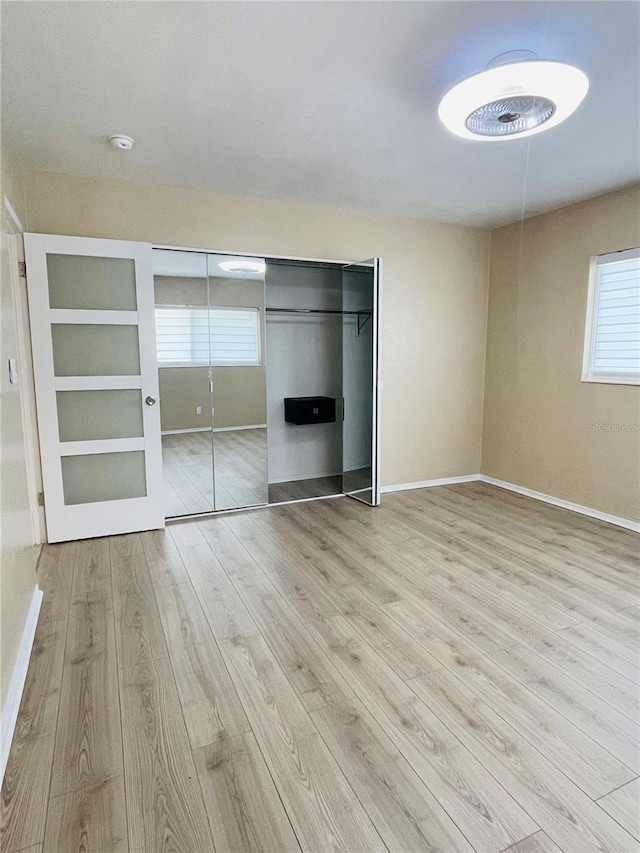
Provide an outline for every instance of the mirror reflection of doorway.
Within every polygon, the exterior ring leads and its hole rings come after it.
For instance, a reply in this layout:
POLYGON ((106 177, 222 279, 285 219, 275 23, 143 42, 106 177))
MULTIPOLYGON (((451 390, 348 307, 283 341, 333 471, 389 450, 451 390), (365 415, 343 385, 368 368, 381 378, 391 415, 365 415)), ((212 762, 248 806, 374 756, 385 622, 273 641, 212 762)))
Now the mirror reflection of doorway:
POLYGON ((267 503, 266 385, 264 351, 264 260, 186 251, 154 249, 154 279, 166 517, 174 517, 267 503))

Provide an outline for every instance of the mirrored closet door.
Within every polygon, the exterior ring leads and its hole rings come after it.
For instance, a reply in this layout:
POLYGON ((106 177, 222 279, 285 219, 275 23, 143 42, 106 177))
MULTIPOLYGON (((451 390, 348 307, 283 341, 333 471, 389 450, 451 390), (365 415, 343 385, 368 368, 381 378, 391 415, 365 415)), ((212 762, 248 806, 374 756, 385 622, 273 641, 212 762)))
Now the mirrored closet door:
POLYGON ((342 362, 343 410, 342 435, 342 492, 370 505, 377 505, 380 501, 379 467, 378 462, 379 376, 378 353, 380 258, 344 266, 342 276, 343 357, 342 362))
POLYGON ((157 346, 164 473, 165 516, 172 517, 264 504, 267 492, 265 368, 263 351, 264 329, 264 261, 190 251, 155 249, 153 258, 157 346))
POLYGON ((208 261, 210 347, 213 395, 214 503, 217 510, 266 504, 268 491, 267 464, 266 377, 264 346, 265 312, 265 261, 261 259, 209 254, 208 261))

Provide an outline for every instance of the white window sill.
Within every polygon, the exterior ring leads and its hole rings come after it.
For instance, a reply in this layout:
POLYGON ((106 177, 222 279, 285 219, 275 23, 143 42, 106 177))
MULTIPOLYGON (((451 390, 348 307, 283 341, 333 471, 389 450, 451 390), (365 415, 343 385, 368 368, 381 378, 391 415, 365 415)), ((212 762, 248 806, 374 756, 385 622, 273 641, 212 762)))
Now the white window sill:
POLYGON ((640 386, 640 377, 618 377, 614 376, 610 377, 598 376, 593 377, 582 377, 580 382, 602 384, 612 384, 621 385, 640 386))

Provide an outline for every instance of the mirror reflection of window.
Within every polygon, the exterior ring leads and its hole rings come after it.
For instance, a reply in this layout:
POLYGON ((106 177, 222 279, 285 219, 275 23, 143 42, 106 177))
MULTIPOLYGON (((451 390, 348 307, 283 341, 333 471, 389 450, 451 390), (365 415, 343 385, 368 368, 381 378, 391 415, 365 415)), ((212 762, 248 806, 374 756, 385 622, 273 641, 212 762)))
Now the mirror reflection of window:
POLYGON ((260 366, 260 322, 259 309, 252 307, 230 306, 204 308, 186 305, 182 306, 156 306, 156 331, 158 362, 159 366, 181 367, 209 365, 214 366, 260 366))
POLYGON ((157 356, 160 380, 160 399, 167 517, 266 503, 267 496, 266 449, 266 375, 264 357, 265 260, 178 250, 154 250, 155 311, 157 356))
POLYGON ((227 509, 267 503, 266 366, 264 362, 265 273, 266 265, 264 259, 247 257, 209 254, 207 260, 210 301, 210 341, 214 402, 213 435, 216 509, 227 509))

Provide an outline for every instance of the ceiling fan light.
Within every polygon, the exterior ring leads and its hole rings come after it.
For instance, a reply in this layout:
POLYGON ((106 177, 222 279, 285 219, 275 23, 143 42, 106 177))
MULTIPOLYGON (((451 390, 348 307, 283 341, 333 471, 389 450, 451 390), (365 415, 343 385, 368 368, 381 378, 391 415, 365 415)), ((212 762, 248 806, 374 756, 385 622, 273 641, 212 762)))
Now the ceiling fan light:
POLYGON ((444 95, 438 109, 438 115, 445 127, 457 136, 478 141, 494 141, 532 136, 556 126, 568 118, 578 107, 588 92, 589 84, 587 76, 579 69, 565 63, 543 60, 528 60, 495 66, 461 81, 444 95))
POLYGON ((236 259, 237 260, 223 261, 219 263, 219 267, 224 271, 229 272, 249 274, 260 274, 265 272, 266 266, 264 261, 256 261, 252 260, 236 259))

